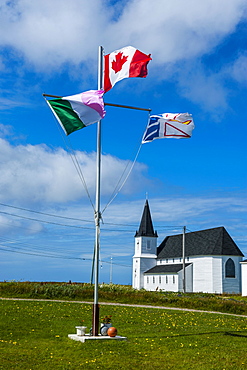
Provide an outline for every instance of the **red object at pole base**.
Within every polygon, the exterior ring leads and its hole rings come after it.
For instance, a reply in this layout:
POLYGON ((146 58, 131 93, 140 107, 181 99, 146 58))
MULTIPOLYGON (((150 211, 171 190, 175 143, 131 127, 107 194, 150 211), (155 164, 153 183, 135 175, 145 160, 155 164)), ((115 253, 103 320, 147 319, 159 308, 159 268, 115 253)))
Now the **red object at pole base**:
POLYGON ((113 337, 115 337, 117 334, 117 329, 114 327, 110 327, 107 332, 108 336, 113 337))
POLYGON ((93 314, 92 331, 92 335, 94 336, 98 336, 99 326, 99 306, 98 304, 94 304, 93 307, 93 314))

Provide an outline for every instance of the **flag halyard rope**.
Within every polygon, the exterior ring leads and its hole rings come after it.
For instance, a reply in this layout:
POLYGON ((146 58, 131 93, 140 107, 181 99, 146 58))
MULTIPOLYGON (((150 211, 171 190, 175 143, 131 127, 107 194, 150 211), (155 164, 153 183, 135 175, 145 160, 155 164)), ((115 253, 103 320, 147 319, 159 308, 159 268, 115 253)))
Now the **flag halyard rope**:
MULTIPOLYGON (((95 208, 90 195, 82 170, 74 149, 73 149, 71 141, 67 135, 67 142, 64 136, 61 132, 61 125, 58 124, 57 119, 55 119, 56 124, 59 130, 59 132, 64 143, 66 150, 67 148, 68 154, 69 154, 74 165, 78 175, 81 181, 88 198, 90 203, 92 207, 94 212, 95 212, 95 208)), ((44 99, 47 101, 46 96, 52 97, 59 98, 58 96, 52 95, 43 94, 44 99)))
MULTIPOLYGON (((102 215, 104 212, 108 207, 114 200, 120 192, 124 186, 128 179, 133 169, 136 162, 142 146, 142 138, 138 149, 131 166, 125 178, 120 186, 119 185, 125 173, 126 172, 130 162, 130 159, 128 162, 125 168, 116 185, 114 191, 113 191, 110 199, 105 206, 101 213, 102 215)), ((146 109, 138 108, 141 110, 145 110, 149 112, 148 115, 148 120, 149 122, 151 109, 146 109)), ((124 106, 125 107, 129 108, 130 107, 124 106)), ((132 109, 137 109, 133 107, 132 109)))
POLYGON ((128 168, 130 161, 128 161, 128 163, 125 168, 121 176, 120 177, 118 182, 114 190, 110 199, 106 205, 105 206, 101 213, 103 214, 104 212, 117 196, 120 192, 124 186, 128 179, 132 171, 137 159, 141 149, 142 144, 140 144, 140 145, 134 159, 130 168, 128 172, 121 185, 119 187, 120 182, 128 168))

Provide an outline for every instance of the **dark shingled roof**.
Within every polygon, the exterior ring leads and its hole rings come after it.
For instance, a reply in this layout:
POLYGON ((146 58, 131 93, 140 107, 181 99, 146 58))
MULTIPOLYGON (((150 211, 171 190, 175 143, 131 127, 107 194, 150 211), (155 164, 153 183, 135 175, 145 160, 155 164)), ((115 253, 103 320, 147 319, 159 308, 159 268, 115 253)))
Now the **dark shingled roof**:
POLYGON ((158 237, 156 230, 154 233, 150 210, 149 207, 148 200, 146 200, 142 217, 138 232, 137 230, 135 236, 136 237, 143 236, 154 237, 158 237))
MULTIPOLYGON (((172 273, 176 273, 182 270, 183 268, 183 264, 177 264, 173 263, 175 264, 166 265, 162 265, 156 266, 146 271, 145 274, 151 274, 172 273)), ((185 268, 186 267, 190 265, 190 263, 185 264, 185 268)))
MULTIPOLYGON (((185 240, 185 256, 217 255, 244 256, 236 244, 228 233, 224 227, 219 227, 215 228, 194 232, 186 233, 185 240)), ((166 258, 182 257, 182 234, 166 237, 157 249, 157 259, 166 258)))

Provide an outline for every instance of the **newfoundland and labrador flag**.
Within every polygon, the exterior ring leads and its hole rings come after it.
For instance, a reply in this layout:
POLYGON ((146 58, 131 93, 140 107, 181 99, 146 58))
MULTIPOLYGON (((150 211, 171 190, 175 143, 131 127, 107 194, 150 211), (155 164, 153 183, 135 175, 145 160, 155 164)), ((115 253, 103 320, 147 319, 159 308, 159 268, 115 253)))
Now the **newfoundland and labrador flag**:
POLYGON ((51 100, 47 100, 47 102, 58 121, 65 132, 67 136, 68 135, 77 130, 81 129, 94 123, 98 121, 105 116, 104 103, 103 98, 104 90, 91 90, 89 91, 74 95, 51 100))
POLYGON ((117 82, 125 78, 132 77, 147 77, 147 66, 148 62, 152 59, 150 56, 145 54, 131 46, 128 46, 104 56, 104 91, 106 92, 110 90, 117 82))
POLYGON ((194 129, 194 123, 191 114, 187 113, 176 113, 178 114, 170 113, 165 113, 160 115, 154 115, 150 116, 148 124, 142 140, 142 143, 150 142, 155 139, 164 138, 190 138, 192 134, 192 130, 194 129))

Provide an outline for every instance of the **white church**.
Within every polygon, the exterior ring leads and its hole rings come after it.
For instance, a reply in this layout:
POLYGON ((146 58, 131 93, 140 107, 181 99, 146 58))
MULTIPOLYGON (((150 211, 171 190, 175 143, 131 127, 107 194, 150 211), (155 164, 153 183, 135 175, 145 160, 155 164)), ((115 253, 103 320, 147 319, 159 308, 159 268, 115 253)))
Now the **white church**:
POLYGON ((158 235, 154 230, 148 201, 146 201, 139 228, 135 235, 135 250, 133 258, 133 271, 132 286, 136 289, 145 289, 151 291, 157 290, 178 292, 184 290, 187 292, 224 293, 241 293, 247 296, 246 283, 244 287, 244 281, 247 281, 247 260, 243 261, 243 254, 223 226, 210 229, 187 233, 185 235, 184 250, 185 262, 183 265, 183 234, 170 236, 167 236, 157 248, 157 241, 158 235), (185 273, 182 267, 185 266, 185 273))

